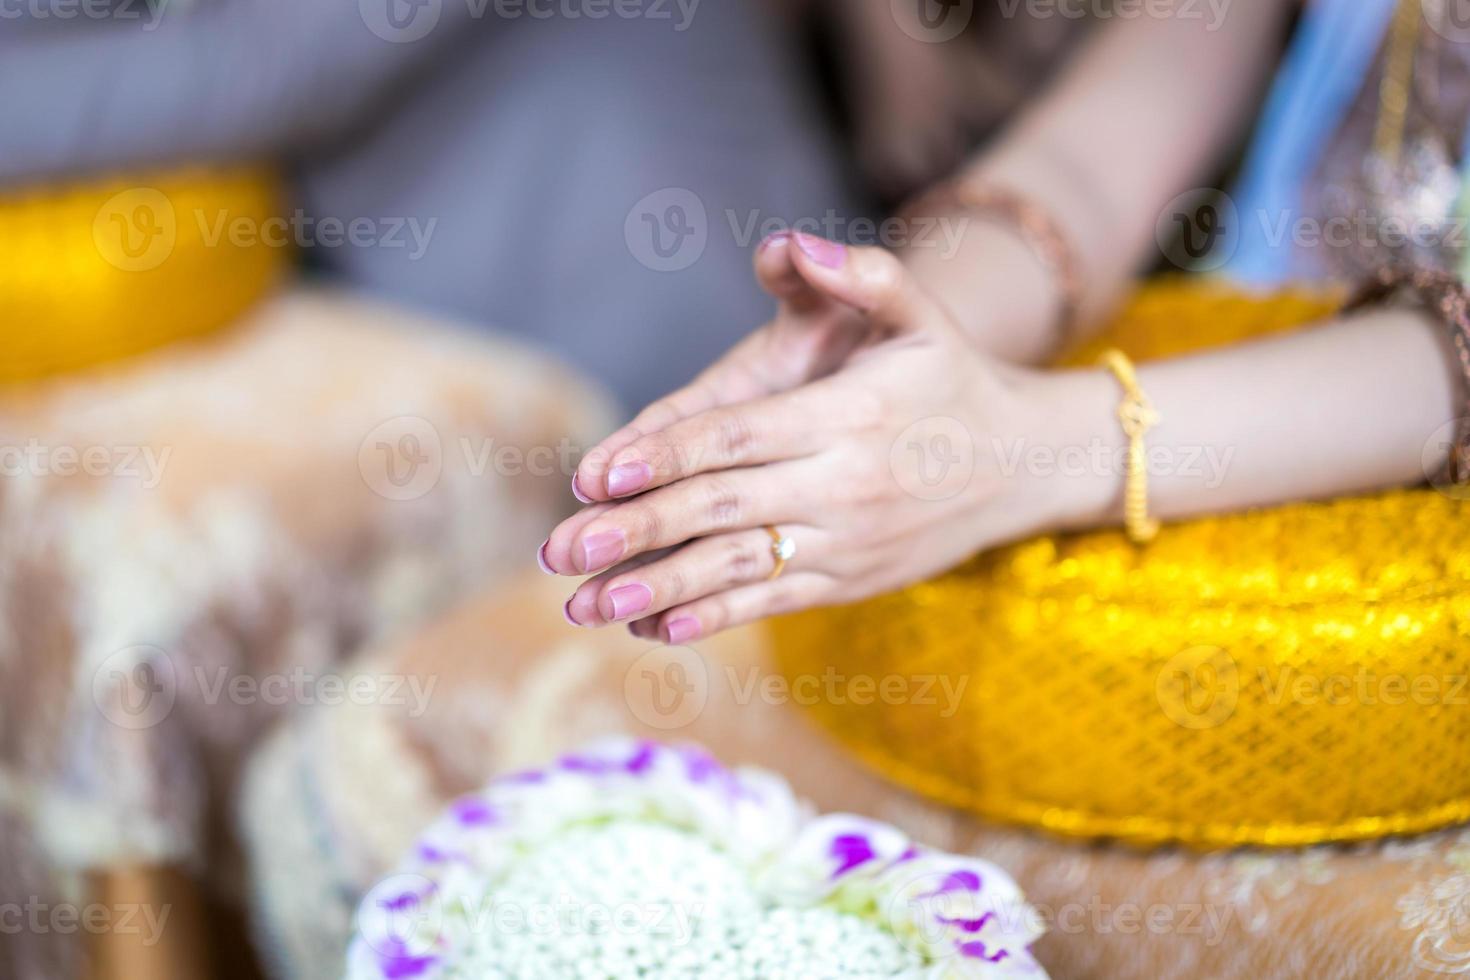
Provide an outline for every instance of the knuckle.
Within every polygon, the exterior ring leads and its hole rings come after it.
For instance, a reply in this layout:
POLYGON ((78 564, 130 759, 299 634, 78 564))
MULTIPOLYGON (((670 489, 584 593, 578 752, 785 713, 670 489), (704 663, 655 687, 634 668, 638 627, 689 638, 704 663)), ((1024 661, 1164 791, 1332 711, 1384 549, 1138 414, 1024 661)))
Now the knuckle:
POLYGON ((647 462, 655 472, 670 477, 676 478, 682 473, 681 460, 678 443, 661 433, 641 440, 635 447, 634 458, 641 459, 647 462))
POLYGON ((721 413, 716 423, 715 436, 716 447, 722 459, 729 461, 738 461, 745 458, 751 449, 754 441, 754 432, 748 420, 743 412, 731 410, 721 413))
POLYGON ((664 522, 657 508, 649 506, 641 506, 629 514, 630 523, 635 531, 636 539, 646 545, 662 541, 664 522))
POLYGON ((898 300, 905 289, 905 273, 898 260, 886 253, 880 253, 874 256, 874 260, 867 276, 869 289, 875 305, 884 307, 898 300))
POLYGON ((740 494, 727 480, 711 477, 706 486, 705 508, 712 526, 717 529, 728 528, 739 524, 744 507, 740 494))
POLYGON ((681 567, 675 566, 665 570, 659 596, 664 604, 671 604, 676 603, 689 594, 690 588, 688 575, 681 567))
POLYGON ((743 583, 756 578, 760 571, 761 558, 758 552, 749 541, 742 538, 732 538, 725 546, 725 562, 726 578, 729 583, 743 583))

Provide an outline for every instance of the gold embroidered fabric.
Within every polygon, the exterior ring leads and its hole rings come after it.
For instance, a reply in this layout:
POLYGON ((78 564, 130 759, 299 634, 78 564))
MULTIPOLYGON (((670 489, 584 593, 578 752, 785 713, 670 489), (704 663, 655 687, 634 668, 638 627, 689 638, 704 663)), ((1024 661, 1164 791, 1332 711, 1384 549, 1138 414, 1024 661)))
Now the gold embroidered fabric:
MULTIPOLYGON (((1428 830, 1470 818, 1470 687, 1470 557, 1460 544, 1468 512, 1454 490, 1418 489, 1171 524, 1145 549, 1134 547, 1119 530, 1042 538, 987 554, 940 578, 853 607, 800 614, 775 624, 776 658, 789 678, 830 673, 885 680, 930 678, 964 692, 952 706, 943 699, 823 698, 808 706, 814 718, 861 758, 908 788, 982 816, 1066 834, 1212 847, 1246 844, 1281 846, 1357 840, 1428 830)), ((1144 290, 1105 340, 1143 359, 1294 326, 1332 309, 1323 298, 1295 294, 1265 300, 1172 282, 1144 290)))
POLYGON ((110 177, 94 183, 42 187, 0 195, 0 239, 6 250, 0 269, 0 339, 7 355, 0 362, 0 382, 15 382, 53 375, 147 351, 174 340, 211 333, 234 321, 283 279, 293 260, 276 179, 264 169, 234 168, 110 177))

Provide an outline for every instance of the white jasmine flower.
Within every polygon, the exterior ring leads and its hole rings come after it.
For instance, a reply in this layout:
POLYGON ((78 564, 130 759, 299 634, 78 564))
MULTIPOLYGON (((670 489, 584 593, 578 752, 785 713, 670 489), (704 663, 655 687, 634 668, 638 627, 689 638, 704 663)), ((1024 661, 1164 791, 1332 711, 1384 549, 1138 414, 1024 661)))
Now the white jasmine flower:
POLYGON ((427 830, 398 873, 383 880, 362 902, 347 967, 347 980, 746 980, 1046 978, 1026 947, 1041 933, 1040 921, 1006 873, 984 861, 925 850, 891 825, 847 814, 811 818, 782 779, 766 772, 725 768, 698 747, 608 738, 539 770, 507 776, 456 802, 427 830))

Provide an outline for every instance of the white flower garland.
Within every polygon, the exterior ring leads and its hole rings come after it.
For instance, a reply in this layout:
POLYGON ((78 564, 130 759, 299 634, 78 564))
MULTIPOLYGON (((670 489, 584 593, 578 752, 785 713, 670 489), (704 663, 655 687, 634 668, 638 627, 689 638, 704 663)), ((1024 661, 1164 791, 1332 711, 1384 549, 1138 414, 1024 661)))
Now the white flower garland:
POLYGON ((618 738, 600 741, 546 768, 499 779, 478 794, 460 799, 427 830, 400 871, 379 883, 362 902, 348 959, 347 980, 623 980, 813 980, 817 978, 948 980, 1046 979, 1027 947, 1043 932, 1040 919, 1005 872, 986 861, 922 849, 894 827, 854 815, 811 816, 780 777, 754 769, 728 770, 699 748, 618 738))

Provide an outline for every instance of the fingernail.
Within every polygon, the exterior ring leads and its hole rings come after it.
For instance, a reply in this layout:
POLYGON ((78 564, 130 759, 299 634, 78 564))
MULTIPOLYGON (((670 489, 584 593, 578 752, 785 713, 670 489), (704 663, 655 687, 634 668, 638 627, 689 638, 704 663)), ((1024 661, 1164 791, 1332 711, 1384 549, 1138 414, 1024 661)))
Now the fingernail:
POLYGON ((611 608, 610 620, 618 621, 643 612, 651 606, 653 599, 652 589, 642 583, 634 583, 611 590, 606 597, 611 608))
POLYGON ((553 575, 557 574, 554 569, 549 566, 546 557, 546 551, 549 544, 549 539, 538 548, 537 555, 537 562, 542 572, 549 575, 553 575))
POLYGON ((580 627, 581 625, 571 614, 572 598, 569 598, 564 605, 563 612, 564 617, 567 623, 575 627, 580 627))
POLYGON ((833 269, 841 268, 845 261, 847 249, 845 245, 805 233, 798 233, 795 237, 797 244, 808 257, 822 266, 833 269))
POLYGON ((607 489, 610 496, 617 497, 634 493, 640 490, 650 482, 653 472, 650 465, 642 461, 638 462, 621 464, 610 470, 607 476, 607 489))
POLYGON ((675 645, 688 642, 699 635, 701 627, 699 622, 695 617, 689 616, 674 618, 665 627, 667 643, 675 645))
POLYGON ((762 252, 768 248, 786 245, 792 239, 792 232, 788 230, 783 230, 772 233, 762 240, 758 248, 758 252, 762 252))
POLYGON ((571 489, 574 496, 577 500, 585 504, 593 503, 592 499, 583 493, 580 487, 578 479, 579 474, 574 473, 571 485, 571 489))
POLYGON ((583 557, 583 571, 589 573, 599 570, 612 564, 622 558, 626 545, 626 536, 621 529, 590 535, 582 541, 583 557))

